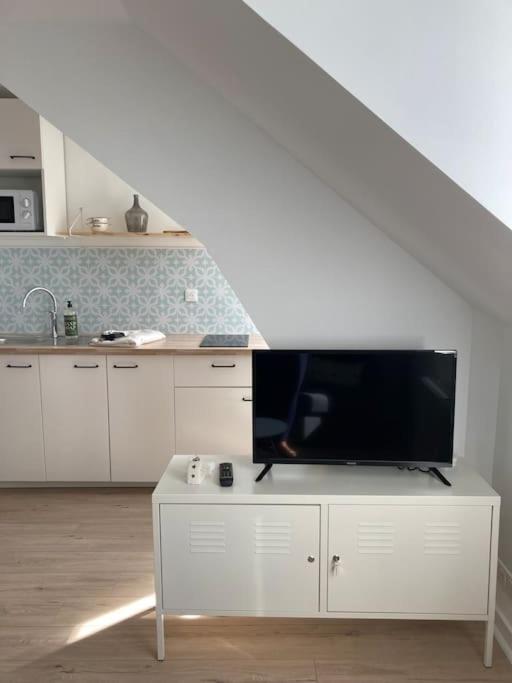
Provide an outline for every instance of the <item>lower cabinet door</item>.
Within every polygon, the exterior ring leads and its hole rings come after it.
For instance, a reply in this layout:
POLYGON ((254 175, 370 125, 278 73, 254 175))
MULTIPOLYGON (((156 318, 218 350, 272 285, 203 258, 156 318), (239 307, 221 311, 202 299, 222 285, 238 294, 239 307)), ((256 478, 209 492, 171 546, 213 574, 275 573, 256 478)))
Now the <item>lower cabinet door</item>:
POLYGON ((0 481, 45 481, 45 472, 39 370, 39 360, 37 355, 0 356, 0 481))
POLYGON ((188 388, 178 387, 175 393, 176 452, 180 454, 189 454, 248 455, 252 454, 252 425, 251 388, 215 387, 194 387, 188 388))
POLYGON ((174 447, 174 433, 172 359, 158 356, 137 356, 133 354, 124 356, 111 355, 107 357, 109 406, 111 467, 112 482, 155 482, 159 480, 173 455, 174 447))
POLYGON ((255 612, 311 613, 319 610, 319 535, 320 515, 318 506, 224 505, 205 505, 169 504, 160 506, 163 603, 165 609, 198 613, 203 611, 226 612, 250 611, 255 612))
POLYGON ((350 612, 483 615, 487 613, 491 514, 491 508, 484 506, 407 506, 335 505, 329 507, 329 520, 328 611, 350 612))
POLYGON ((104 355, 56 355, 40 356, 41 383, 47 481, 110 481, 110 474, 106 360, 104 355))

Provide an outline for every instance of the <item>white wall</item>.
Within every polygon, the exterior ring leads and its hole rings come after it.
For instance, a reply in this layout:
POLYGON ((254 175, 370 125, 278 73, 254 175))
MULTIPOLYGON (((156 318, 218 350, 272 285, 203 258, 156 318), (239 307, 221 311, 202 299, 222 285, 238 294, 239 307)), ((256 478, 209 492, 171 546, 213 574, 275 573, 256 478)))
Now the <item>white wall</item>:
POLYGON ((502 358, 502 370, 500 388, 499 404, 493 484, 502 497, 500 543, 500 558, 512 572, 512 326, 507 326, 503 335, 502 358))
POLYGON ((512 66, 512 3, 506 0, 385 0, 258 0, 243 0, 422 153, 505 223, 512 227, 512 194, 509 189, 512 176, 512 90, 509 83, 512 66))
MULTIPOLYGON (((68 137, 64 137, 67 197, 67 210, 70 223, 76 216, 81 206, 84 210, 84 221, 91 216, 103 216, 111 218, 111 230, 116 231, 126 231, 126 224, 124 216, 125 211, 131 207, 133 202, 133 194, 138 191, 131 187, 68 137)), ((148 232, 161 232, 165 230, 178 230, 182 229, 176 222, 147 199, 141 195, 139 199, 141 207, 148 211, 148 232)))
MULTIPOLYGON (((164 46, 130 23, 121 5, 108 5, 109 17, 104 22, 103 3, 47 2, 42 15, 35 0, 14 5, 0 0, 0 80, 130 184, 187 227, 204 242, 260 330, 272 346, 455 348, 459 353, 455 442, 457 456, 465 452, 473 317, 469 304, 358 212, 246 116, 200 80, 164 46), (81 97, 76 99, 75 84, 79 82, 81 97)), ((156 5, 144 3, 144 11, 156 5)))
POLYGON ((501 360, 504 326, 493 317, 473 307, 472 314, 471 347, 466 445, 465 456, 468 462, 475 467, 491 483, 493 478, 493 463, 496 444, 496 432, 501 369, 501 360))

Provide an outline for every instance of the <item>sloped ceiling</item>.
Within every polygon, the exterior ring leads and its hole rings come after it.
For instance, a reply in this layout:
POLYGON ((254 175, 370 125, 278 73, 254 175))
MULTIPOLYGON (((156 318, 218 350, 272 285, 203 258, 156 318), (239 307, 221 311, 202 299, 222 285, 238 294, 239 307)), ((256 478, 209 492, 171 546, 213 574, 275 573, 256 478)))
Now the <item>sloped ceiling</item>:
POLYGON ((512 3, 507 0, 413 0, 284 0, 243 0, 252 8, 387 124, 508 226, 512 228, 512 126, 512 84, 512 3))
POLYGON ((141 27, 164 44, 169 44, 182 59, 338 193, 421 262, 469 300, 508 320, 512 315, 512 234, 506 226, 288 41, 237 2, 205 3, 200 0, 184 0, 168 4, 164 0, 143 8, 132 0, 124 2, 141 27))
MULTIPOLYGON (((512 233, 499 221, 239 0, 154 0, 68 1, 0 0, 0 81, 145 195, 198 235, 209 247, 242 299, 253 296, 242 280, 247 271, 222 256, 233 249, 243 259, 251 253, 250 240, 259 241, 258 225, 271 221, 279 227, 284 206, 277 209, 281 187, 295 182, 296 206, 287 209, 298 223, 308 221, 321 241, 336 228, 325 221, 331 199, 325 193, 325 205, 312 206, 302 201, 298 167, 283 158, 265 178, 260 172, 271 153, 263 130, 328 186, 467 299, 508 320, 512 319, 512 233), (222 202, 226 231, 208 232, 213 199, 222 202), (244 198, 246 220, 237 235, 233 223, 234 198, 244 198), (194 128, 196 142, 184 149, 182 143, 194 128), (244 185, 253 187, 253 198, 245 198, 244 185), (248 117, 258 126, 248 130, 243 117, 248 117), (210 83, 207 100, 201 84, 210 83), (317 227, 314 218, 326 223, 317 227)), ((293 242, 294 234, 285 227, 275 243, 293 242)), ((262 273, 279 266, 270 254, 262 273)), ((258 325, 259 310, 246 304, 258 325)), ((320 257, 328 262, 330 255, 323 252, 320 257)))

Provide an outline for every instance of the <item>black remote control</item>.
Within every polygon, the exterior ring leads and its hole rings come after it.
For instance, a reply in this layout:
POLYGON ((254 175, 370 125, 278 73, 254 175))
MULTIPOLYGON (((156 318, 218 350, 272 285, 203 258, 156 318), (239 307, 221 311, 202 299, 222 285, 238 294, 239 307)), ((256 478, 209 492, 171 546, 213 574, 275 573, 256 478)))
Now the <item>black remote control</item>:
POLYGON ((219 463, 219 482, 221 487, 225 487, 232 486, 233 482, 233 467, 232 463, 227 462, 225 463, 219 463))

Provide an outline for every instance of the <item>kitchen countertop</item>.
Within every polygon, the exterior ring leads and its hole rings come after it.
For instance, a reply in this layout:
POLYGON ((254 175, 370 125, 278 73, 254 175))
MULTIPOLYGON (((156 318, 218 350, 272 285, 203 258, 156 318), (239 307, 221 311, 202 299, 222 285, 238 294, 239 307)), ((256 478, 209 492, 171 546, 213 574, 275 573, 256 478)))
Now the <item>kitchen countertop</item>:
POLYGON ((175 334, 167 336, 164 340, 147 344, 137 347, 90 346, 88 343, 92 336, 81 336, 75 341, 71 342, 64 337, 59 337, 55 345, 51 338, 44 339, 38 337, 31 341, 9 340, 9 335, 5 335, 6 342, 0 344, 0 354, 107 354, 131 354, 154 355, 177 354, 241 354, 258 349, 267 349, 268 345, 260 335, 250 335, 248 347, 209 347, 201 348, 199 345, 205 334, 175 334))

